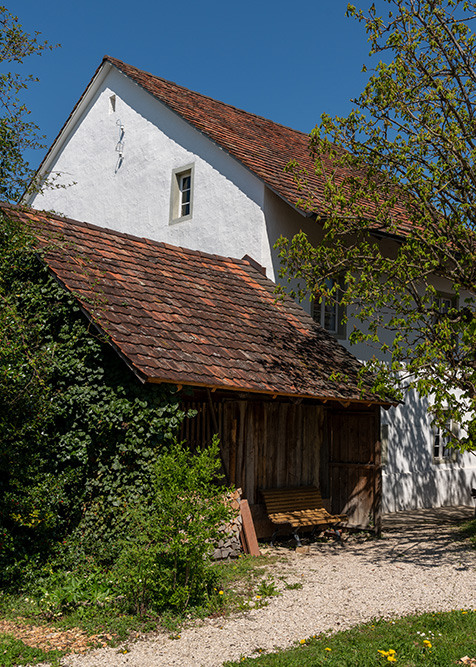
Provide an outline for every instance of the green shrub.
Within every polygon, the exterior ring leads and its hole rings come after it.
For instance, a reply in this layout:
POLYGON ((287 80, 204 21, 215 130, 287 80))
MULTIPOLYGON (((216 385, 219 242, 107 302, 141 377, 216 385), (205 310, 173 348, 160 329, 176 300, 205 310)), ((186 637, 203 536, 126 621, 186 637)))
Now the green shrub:
POLYGON ((219 526, 231 518, 230 509, 224 502, 225 490, 216 483, 217 472, 220 465, 218 441, 215 437, 210 447, 193 454, 182 444, 175 442, 166 452, 162 451, 155 464, 152 494, 148 502, 138 503, 127 512, 127 531, 121 543, 121 552, 113 572, 128 606, 141 615, 148 607, 159 611, 168 607, 182 612, 187 606, 203 604, 212 593, 215 576, 210 564, 210 553, 219 537, 219 526))
POLYGON ((174 387, 141 384, 107 342, 84 316, 76 299, 59 285, 39 259, 28 230, 4 216, 0 218, 0 586, 20 584, 53 558, 69 569, 90 558, 108 567, 118 556, 118 540, 127 508, 150 493, 153 465, 158 453, 174 438, 185 415, 179 404, 179 395, 174 387))

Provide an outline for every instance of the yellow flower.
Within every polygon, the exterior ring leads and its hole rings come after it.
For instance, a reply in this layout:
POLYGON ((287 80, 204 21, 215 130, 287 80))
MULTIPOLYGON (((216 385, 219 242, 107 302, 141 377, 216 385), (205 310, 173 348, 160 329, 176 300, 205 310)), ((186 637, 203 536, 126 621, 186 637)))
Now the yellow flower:
POLYGON ((218 593, 219 595, 223 595, 224 593, 223 589, 222 591, 221 589, 218 593))
POLYGON ((300 642, 300 644, 305 644, 306 642, 306 640, 305 639, 301 639, 300 642))
POLYGON ((384 650, 378 650, 379 653, 383 656, 388 656, 389 654, 390 653, 384 650))
POLYGON ((387 661, 394 662, 398 661, 397 660, 397 659, 394 655, 390 655, 387 657, 387 661))
POLYGON ((332 649, 328 647, 327 648, 326 646, 325 651, 331 651, 332 649))
POLYGON ((432 646, 431 642, 428 640, 424 640, 423 643, 426 648, 431 648, 432 646))

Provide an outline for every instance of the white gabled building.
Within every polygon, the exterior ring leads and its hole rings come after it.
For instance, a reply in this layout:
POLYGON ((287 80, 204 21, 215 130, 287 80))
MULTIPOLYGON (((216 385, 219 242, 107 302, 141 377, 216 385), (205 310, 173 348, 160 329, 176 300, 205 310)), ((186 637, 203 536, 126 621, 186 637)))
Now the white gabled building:
MULTIPOLYGON (((201 251, 236 257, 248 255, 265 268, 268 276, 276 281, 280 264, 273 244, 281 235, 291 237, 302 229, 316 245, 323 236, 313 214, 295 206, 300 196, 291 174, 285 172, 286 165, 294 159, 307 169, 310 189, 318 195, 324 186, 315 174, 308 150, 308 135, 283 126, 189 90, 106 56, 39 168, 40 178, 56 177, 56 183, 67 187, 46 188, 43 193, 30 196, 26 204, 113 229, 201 251)), ((452 456, 431 426, 427 403, 411 392, 403 405, 382 413, 383 473, 383 511, 471 503, 471 487, 476 487, 476 457, 469 453, 452 456)), ((320 309, 315 318, 349 348, 345 330, 338 323, 338 314, 320 309)), ((351 351, 362 360, 370 357, 368 348, 356 345, 351 351)), ((391 248, 396 239, 381 234, 381 242, 391 248)), ((436 288, 446 292, 444 283, 436 288)), ((310 311, 309 301, 302 306, 310 311)), ((402 213, 402 225, 408 224, 402 213)))

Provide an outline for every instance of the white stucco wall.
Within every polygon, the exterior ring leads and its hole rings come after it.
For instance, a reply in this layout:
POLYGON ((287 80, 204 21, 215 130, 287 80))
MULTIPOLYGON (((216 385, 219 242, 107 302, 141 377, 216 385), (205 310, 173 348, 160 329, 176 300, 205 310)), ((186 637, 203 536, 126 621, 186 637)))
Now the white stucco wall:
POLYGON ((58 153, 47 164, 48 171, 61 174, 58 181, 66 185, 65 189, 48 189, 28 201, 34 208, 51 210, 69 217, 160 241, 228 256, 241 257, 246 253, 271 270, 271 255, 266 241, 263 209, 264 187, 261 181, 195 129, 113 67, 97 84, 94 93, 77 115, 75 125, 58 153), (170 224, 170 198, 173 170, 190 164, 194 165, 193 219, 170 224), (122 163, 116 149, 121 133, 120 124, 124 129, 122 163), (110 98, 114 93, 116 97, 115 113, 110 111, 110 98))
POLYGON ((457 453, 457 461, 445 462, 433 462, 433 433, 428 413, 428 400, 420 398, 414 390, 407 394, 404 405, 381 412, 382 424, 388 424, 388 453, 383 468, 383 512, 391 512, 415 508, 455 505, 472 505, 471 488, 476 487, 476 456, 471 453, 457 453))

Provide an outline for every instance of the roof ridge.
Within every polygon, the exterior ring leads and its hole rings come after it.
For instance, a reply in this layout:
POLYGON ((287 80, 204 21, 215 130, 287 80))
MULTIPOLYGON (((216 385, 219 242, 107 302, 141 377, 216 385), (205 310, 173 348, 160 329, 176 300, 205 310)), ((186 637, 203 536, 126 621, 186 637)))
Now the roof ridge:
MULTIPOLYGON (((310 134, 294 128, 261 115, 246 110, 229 103, 217 99, 211 96, 181 85, 175 82, 159 76, 150 72, 129 64, 112 56, 105 55, 103 60, 117 66, 121 69, 121 65, 134 70, 140 73, 154 78, 166 84, 173 85, 184 91, 190 92, 203 98, 224 106, 251 117, 271 123, 276 126, 292 131, 304 136, 308 136, 310 134)), ((127 72, 122 72, 127 75, 127 72)))

